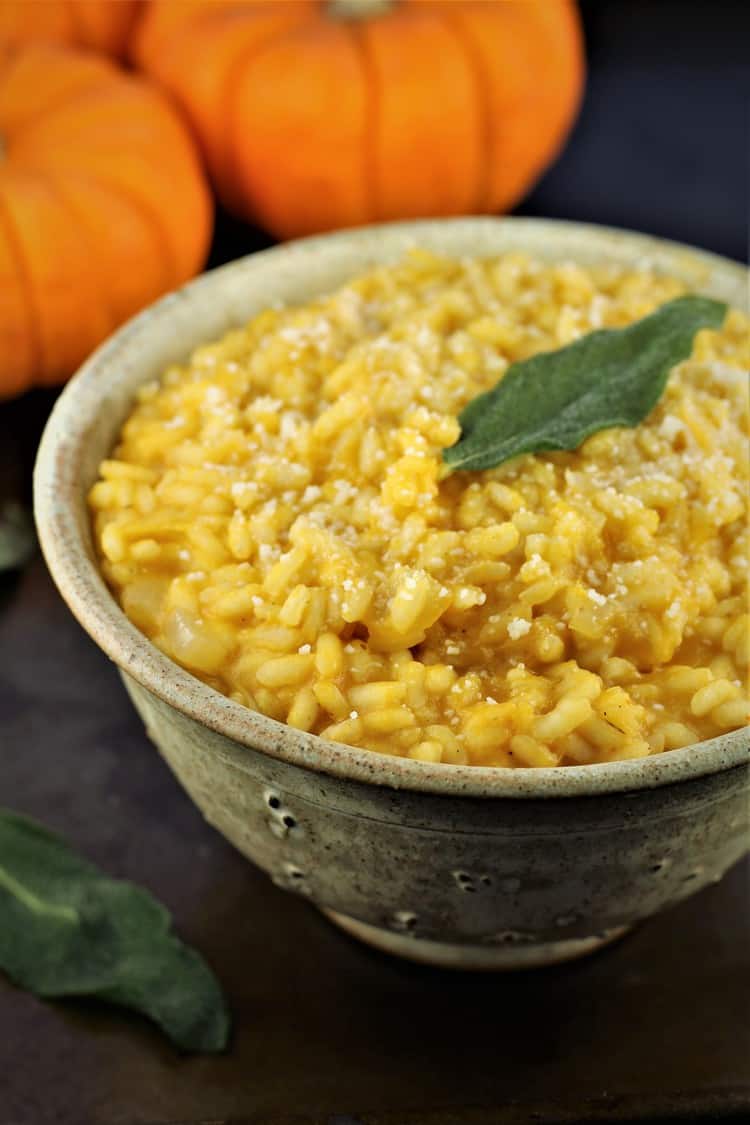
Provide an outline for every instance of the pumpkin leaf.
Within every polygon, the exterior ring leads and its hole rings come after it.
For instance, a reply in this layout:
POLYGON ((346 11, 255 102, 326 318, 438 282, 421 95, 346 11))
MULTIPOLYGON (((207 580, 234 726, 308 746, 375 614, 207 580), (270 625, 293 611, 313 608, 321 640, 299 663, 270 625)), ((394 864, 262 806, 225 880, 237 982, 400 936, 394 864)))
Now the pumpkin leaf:
POLYGON ((21 505, 14 501, 8 501, 0 507, 0 571, 16 569, 22 567, 34 552, 36 542, 31 517, 21 505))
POLYGON ((152 1019, 179 1048, 213 1053, 226 1047, 230 1018, 218 982, 202 958, 171 933, 169 912, 144 890, 127 882, 113 880, 71 850, 63 840, 28 818, 0 809, 0 966, 16 984, 43 998, 73 996, 98 998, 136 1010, 152 1019))
POLYGON ((576 450, 589 435, 614 426, 634 427, 650 413, 663 392, 671 369, 691 353, 694 336, 700 329, 721 327, 728 307, 721 302, 700 296, 682 296, 666 303, 650 315, 624 328, 595 331, 558 350, 539 354, 510 366, 494 388, 474 398, 459 416, 462 433, 456 444, 443 450, 443 461, 453 470, 483 470, 498 466, 520 454, 557 450, 576 450))

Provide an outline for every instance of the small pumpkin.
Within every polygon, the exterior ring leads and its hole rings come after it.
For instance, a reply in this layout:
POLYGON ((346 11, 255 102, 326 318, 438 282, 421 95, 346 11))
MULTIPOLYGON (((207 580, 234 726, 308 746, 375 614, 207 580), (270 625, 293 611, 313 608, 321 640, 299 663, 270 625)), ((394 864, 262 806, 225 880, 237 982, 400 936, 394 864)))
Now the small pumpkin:
POLYGON ((280 237, 392 218, 505 210, 514 205, 557 153, 574 119, 583 87, 584 67, 580 18, 572 0, 265 0, 151 0, 134 32, 133 55, 139 64, 173 93, 195 128, 220 195, 229 209, 259 222, 280 237))
POLYGON ((35 44, 0 54, 0 397, 17 393, 36 383, 53 384, 63 380, 114 327, 157 296, 192 276, 205 261, 212 225, 212 204, 192 138, 163 94, 145 80, 126 74, 106 58, 54 45, 35 44))
POLYGON ((30 42, 41 41, 83 46, 117 56, 124 56, 135 19, 141 6, 138 0, 33 0, 0 0, 0 44, 7 46, 19 46, 30 42))

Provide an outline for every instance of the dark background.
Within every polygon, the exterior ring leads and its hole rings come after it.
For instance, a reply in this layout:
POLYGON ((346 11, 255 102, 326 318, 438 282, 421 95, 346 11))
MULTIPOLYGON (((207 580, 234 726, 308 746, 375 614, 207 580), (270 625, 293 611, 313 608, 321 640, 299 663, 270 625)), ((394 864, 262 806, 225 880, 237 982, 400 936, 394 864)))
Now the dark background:
MULTIPOLYGON (((301 901, 277 890, 207 827, 148 743, 112 668, 73 622, 37 556, 21 576, 0 576, 0 802, 45 820, 113 874, 145 884, 170 907, 180 932, 202 950, 224 982, 237 1019, 234 1046, 226 1058, 180 1058, 144 1021, 87 1003, 43 1004, 0 981, 0 1125, 158 1125, 181 1122, 329 1125, 445 1125, 529 1122, 747 1120, 750 1113, 750 917, 746 866, 597 957, 576 964, 513 977, 446 974, 386 959, 348 941, 301 901)), ((720 0, 676 3, 657 0, 590 0, 583 4, 589 62, 587 96, 570 144, 517 213, 606 223, 674 238, 746 261, 748 245, 748 135, 750 4, 720 0)), ((54 396, 37 391, 0 408, 0 494, 28 498, 35 443, 54 396)), ((271 244, 262 233, 220 215, 211 265, 271 244)))

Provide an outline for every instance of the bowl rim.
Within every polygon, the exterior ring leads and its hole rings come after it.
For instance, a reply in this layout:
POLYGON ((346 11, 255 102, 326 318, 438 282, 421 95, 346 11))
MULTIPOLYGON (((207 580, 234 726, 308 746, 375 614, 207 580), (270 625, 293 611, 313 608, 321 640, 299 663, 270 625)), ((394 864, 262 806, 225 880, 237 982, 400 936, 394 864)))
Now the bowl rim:
POLYGON ((256 252, 208 272, 155 302, 118 329, 88 358, 57 399, 42 436, 34 471, 34 508, 40 544, 54 582, 78 621, 120 670, 177 711, 238 744, 306 770, 366 784, 447 796, 538 799, 634 792, 712 774, 750 762, 750 731, 748 727, 678 750, 643 759, 551 768, 513 768, 426 763, 335 743, 295 729, 249 709, 209 687, 162 653, 129 621, 106 586, 87 547, 74 511, 81 486, 75 472, 81 451, 102 406, 106 404, 107 372, 128 367, 128 355, 135 345, 142 345, 157 323, 168 324, 175 314, 212 297, 228 280, 259 281, 267 267, 303 269, 329 248, 343 247, 360 252, 365 260, 386 260, 410 245, 447 238, 475 243, 480 255, 483 236, 532 236, 570 244, 571 255, 582 241, 604 254, 608 250, 646 258, 678 272, 720 278, 724 288, 740 295, 747 284, 748 272, 741 264, 696 248, 634 232, 596 225, 534 218, 470 216, 454 219, 418 220, 374 225, 309 237, 256 252))

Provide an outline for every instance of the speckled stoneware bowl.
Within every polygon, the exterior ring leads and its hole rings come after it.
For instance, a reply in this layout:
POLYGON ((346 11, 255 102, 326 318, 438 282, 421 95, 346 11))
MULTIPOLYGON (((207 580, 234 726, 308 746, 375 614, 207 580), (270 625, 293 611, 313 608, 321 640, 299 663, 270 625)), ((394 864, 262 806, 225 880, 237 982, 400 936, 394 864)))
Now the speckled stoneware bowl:
POLYGON ((208 820, 279 885, 305 896, 349 932, 389 952, 438 965, 475 968, 512 968, 559 961, 591 951, 634 924, 718 879, 749 847, 750 734, 745 730, 651 759, 557 769, 498 769, 430 764, 348 748, 286 727, 221 696, 165 657, 126 619, 98 574, 84 497, 130 409, 135 389, 198 345, 221 335, 273 301, 302 302, 379 263, 393 261, 414 243, 455 255, 487 255, 520 248, 545 259, 651 265, 685 279, 692 289, 741 305, 746 301, 747 277, 741 266, 710 255, 642 236, 588 226, 524 219, 466 219, 388 225, 305 240, 251 256, 204 276, 140 314, 97 351, 63 392, 52 414, 41 445, 35 475, 36 514, 42 546, 55 582, 79 621, 117 666, 152 739, 208 820))

